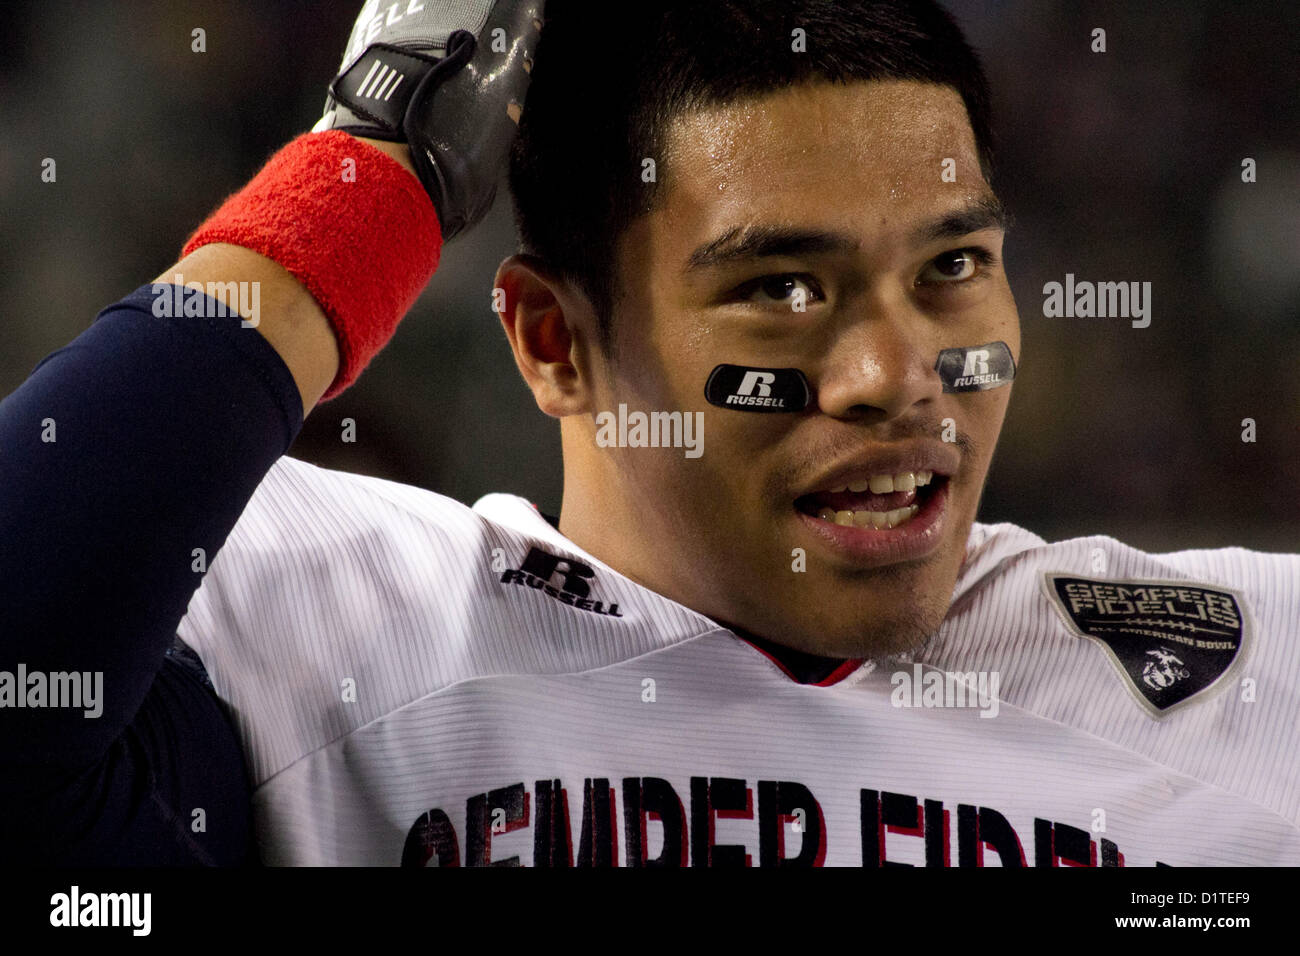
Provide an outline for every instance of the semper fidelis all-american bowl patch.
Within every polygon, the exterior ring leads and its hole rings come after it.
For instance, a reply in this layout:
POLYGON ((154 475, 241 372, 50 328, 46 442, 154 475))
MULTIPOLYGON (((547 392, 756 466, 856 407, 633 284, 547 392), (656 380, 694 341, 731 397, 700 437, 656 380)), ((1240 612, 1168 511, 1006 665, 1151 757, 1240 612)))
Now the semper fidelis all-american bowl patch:
POLYGON ((1103 647, 1140 704, 1157 719, 1225 684, 1230 673, 1245 656, 1250 626, 1242 600, 1232 590, 1181 580, 1097 580, 1048 571, 1042 579, 1045 593, 1071 630, 1103 647))

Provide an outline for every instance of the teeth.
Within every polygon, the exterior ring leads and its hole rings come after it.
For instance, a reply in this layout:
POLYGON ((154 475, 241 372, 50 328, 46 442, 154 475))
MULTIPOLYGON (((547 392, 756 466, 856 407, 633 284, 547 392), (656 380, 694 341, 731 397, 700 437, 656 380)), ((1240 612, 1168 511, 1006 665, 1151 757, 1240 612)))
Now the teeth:
POLYGON ((869 487, 872 494, 884 494, 894 492, 894 480, 893 476, 887 475, 876 475, 869 478, 869 487))
POLYGON ((886 494, 894 492, 908 492, 930 484, 935 474, 931 471, 917 471, 913 472, 905 472, 894 475, 874 475, 866 479, 854 481, 846 485, 829 489, 829 493, 841 493, 845 492, 858 493, 869 491, 874 494, 886 494))
POLYGON ((918 507, 914 505, 894 510, 888 513, 888 523, 890 528, 900 525, 914 514, 918 507))
POLYGON ((818 518, 838 525, 864 528, 869 526, 875 529, 894 528, 911 519, 919 510, 919 505, 913 504, 890 512, 836 510, 826 507, 819 510, 818 518))

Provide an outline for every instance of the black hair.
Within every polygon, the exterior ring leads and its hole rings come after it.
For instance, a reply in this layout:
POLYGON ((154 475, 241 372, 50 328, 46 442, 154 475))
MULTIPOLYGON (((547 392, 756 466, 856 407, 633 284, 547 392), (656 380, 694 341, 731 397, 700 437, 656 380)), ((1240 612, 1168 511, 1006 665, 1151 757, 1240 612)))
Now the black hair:
POLYGON ((609 350, 616 293, 615 243, 630 223, 651 209, 666 171, 660 163, 653 183, 642 181, 642 159, 659 156, 669 123, 681 114, 772 92, 816 78, 834 82, 883 79, 919 80, 953 87, 965 103, 985 179, 991 179, 993 154, 987 81, 978 59, 949 13, 930 0, 549 0, 519 131, 510 158, 510 185, 523 252, 535 255, 586 293, 600 320, 601 345, 609 350), (795 52, 796 28, 804 30, 805 52, 795 52))

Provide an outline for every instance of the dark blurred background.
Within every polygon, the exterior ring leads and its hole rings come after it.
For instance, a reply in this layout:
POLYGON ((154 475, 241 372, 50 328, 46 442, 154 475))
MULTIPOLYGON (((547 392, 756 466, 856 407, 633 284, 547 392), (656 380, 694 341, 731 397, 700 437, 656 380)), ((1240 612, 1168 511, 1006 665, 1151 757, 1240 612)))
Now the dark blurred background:
MULTIPOLYGON (((1241 545, 1263 550, 1300 550, 1300 3, 1196 0, 1175 3, 948 0, 989 70, 1001 149, 998 191, 1016 216, 1006 258, 1023 325, 1023 363, 980 518, 1014 521, 1050 539, 1103 532, 1148 550, 1241 545), (1043 285, 1072 272, 1079 280, 1152 282, 1151 327, 1135 330, 1126 319, 1043 318, 1043 285), (1107 53, 1089 51, 1095 27, 1106 29, 1107 53), (1241 161, 1257 162, 1257 183, 1241 182, 1241 161), (1256 420, 1257 443, 1241 441, 1243 418, 1256 420)), ((4 102, 0 234, 0 395, 17 387, 40 359, 84 331, 97 311, 165 270, 194 226, 287 140, 314 125, 360 3, 143 0, 92 3, 15 1, 0 5, 0 102, 4 102), (57 183, 40 181, 45 156, 57 161, 57 183), (190 52, 193 28, 205 29, 207 53, 190 52)), ((447 248, 438 274, 391 344, 356 386, 311 416, 291 454, 320 464, 420 485, 469 502, 489 491, 514 491, 555 512, 562 494, 558 423, 540 414, 522 383, 489 303, 492 275, 516 241, 505 190, 487 222, 447 248), (357 443, 338 440, 343 417, 357 419, 357 443)))

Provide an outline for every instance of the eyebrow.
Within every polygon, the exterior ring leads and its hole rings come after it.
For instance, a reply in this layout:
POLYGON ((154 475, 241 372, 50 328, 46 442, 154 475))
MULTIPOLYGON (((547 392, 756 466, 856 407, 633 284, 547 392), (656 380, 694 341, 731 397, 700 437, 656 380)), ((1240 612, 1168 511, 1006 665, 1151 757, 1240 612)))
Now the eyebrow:
POLYGON ((722 235, 696 249, 688 258, 685 271, 695 271, 738 261, 769 257, 851 252, 858 248, 858 242, 845 234, 825 231, 773 225, 756 225, 745 227, 733 227, 722 235))
MULTIPOLYGON (((746 227, 733 227, 718 237, 697 248, 688 258, 684 271, 691 272, 747 260, 769 257, 852 252, 859 248, 858 240, 844 233, 784 226, 760 224, 746 227)), ((909 238, 912 245, 922 245, 996 227, 1005 231, 1009 226, 1009 218, 999 200, 988 194, 959 209, 922 224, 912 231, 909 238)))
POLYGON ((991 228, 996 228, 1006 231, 1010 225, 1010 219, 1000 201, 991 194, 984 194, 958 210, 921 225, 911 233, 912 245, 922 245, 945 239, 950 239, 991 228))

